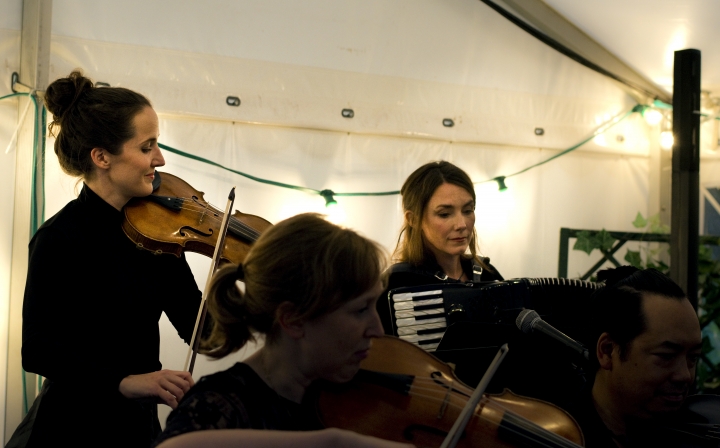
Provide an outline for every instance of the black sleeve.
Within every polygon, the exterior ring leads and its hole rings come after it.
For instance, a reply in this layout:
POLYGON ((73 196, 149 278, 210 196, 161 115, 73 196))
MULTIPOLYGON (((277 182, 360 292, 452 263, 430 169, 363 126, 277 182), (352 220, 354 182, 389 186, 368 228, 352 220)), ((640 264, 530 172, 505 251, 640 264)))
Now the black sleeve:
POLYGON ((30 243, 28 272, 23 303, 22 364, 26 371, 36 373, 53 380, 77 384, 94 393, 118 393, 118 385, 124 376, 111 357, 95 356, 84 349, 83 341, 90 337, 84 329, 84 323, 97 318, 90 304, 79 302, 73 292, 84 286, 83 277, 93 272, 89 262, 73 255, 78 251, 71 245, 72 238, 41 228, 30 243))
MULTIPOLYGON (((183 253, 180 258, 169 255, 163 258, 162 269, 162 275, 158 277, 157 288, 162 297, 163 309, 179 335, 186 343, 190 343, 194 329, 201 300, 202 294, 198 288, 191 270, 183 253)), ((210 328, 206 321, 205 328, 210 328)))

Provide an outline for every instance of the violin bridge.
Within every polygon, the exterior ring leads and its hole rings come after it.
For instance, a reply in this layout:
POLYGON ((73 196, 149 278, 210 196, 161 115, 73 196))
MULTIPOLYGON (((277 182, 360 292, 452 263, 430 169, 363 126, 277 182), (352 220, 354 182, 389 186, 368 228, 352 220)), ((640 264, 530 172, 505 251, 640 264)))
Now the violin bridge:
POLYGON ((199 224, 202 224, 208 208, 209 207, 209 203, 206 202, 205 205, 205 207, 203 211, 200 216, 199 220, 199 224))

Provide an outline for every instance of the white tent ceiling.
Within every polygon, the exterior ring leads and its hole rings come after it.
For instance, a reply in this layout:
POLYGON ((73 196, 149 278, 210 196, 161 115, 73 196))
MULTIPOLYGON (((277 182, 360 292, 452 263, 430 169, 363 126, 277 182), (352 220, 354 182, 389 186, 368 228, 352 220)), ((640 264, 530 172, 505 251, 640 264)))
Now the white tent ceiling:
POLYGON ((720 97, 720 47, 717 43, 720 38, 720 28, 717 23, 717 18, 720 13, 720 2, 711 0, 542 0, 615 55, 657 84, 672 92, 673 66, 673 51, 691 48, 700 50, 702 54, 702 89, 711 92, 711 96, 720 97))
MULTIPOLYGON (((246 15, 248 2, 227 2, 222 0, 194 1, 179 1, 170 9, 163 7, 163 2, 127 2, 122 14, 105 17, 97 14, 108 1, 56 0, 53 7, 57 10, 70 10, 91 25, 87 30, 68 29, 69 21, 54 20, 52 32, 73 37, 91 30, 90 38, 216 54, 239 52, 245 57, 258 59, 277 58, 283 62, 315 65, 328 52, 333 52, 332 69, 401 75, 394 70, 398 60, 414 59, 402 51, 404 42, 375 42, 372 37, 382 35, 374 31, 390 26, 403 28, 423 19, 428 25, 425 40, 417 46, 447 52, 448 58, 459 57, 450 51, 456 38, 462 38, 464 29, 442 36, 433 34, 432 17, 420 17, 420 2, 394 0, 391 7, 380 6, 383 2, 368 2, 376 6, 351 8, 354 14, 338 16, 335 12, 348 10, 334 2, 290 2, 282 0, 268 0, 254 9, 250 20, 246 15), (200 12, 219 25, 209 33, 193 27, 193 18, 200 12), (382 45, 401 51, 384 51, 384 57, 372 57, 382 45), (283 52, 274 47, 267 51, 280 38, 286 43, 283 52), (236 4, 237 15, 227 15, 227 4, 236 4), (123 23, 124 27, 104 26, 103 20, 123 23), (223 41, 233 42, 235 50, 223 48, 223 41), (303 48, 308 42, 313 50, 310 56, 303 48)), ((717 44, 720 32, 716 22, 720 9, 720 4, 715 0, 542 0, 548 5, 619 58, 657 84, 672 92, 672 53, 678 49, 694 48, 702 51, 702 85, 704 90, 715 92, 720 91, 720 48, 717 44)), ((0 28, 18 29, 21 22, 21 0, 3 0, 0 28)), ((426 66, 415 72, 416 76, 427 76, 437 80, 447 79, 439 65, 434 72, 428 73, 426 66)), ((459 5, 476 0, 447 1, 446 14, 463 13, 459 5)))

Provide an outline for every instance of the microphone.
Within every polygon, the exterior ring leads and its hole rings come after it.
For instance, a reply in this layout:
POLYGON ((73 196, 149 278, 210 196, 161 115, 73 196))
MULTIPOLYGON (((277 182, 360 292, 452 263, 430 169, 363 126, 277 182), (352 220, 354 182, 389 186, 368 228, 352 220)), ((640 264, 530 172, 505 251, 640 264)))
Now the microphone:
POLYGON ((540 332, 556 340, 577 353, 583 356, 584 360, 589 360, 589 351, 583 345, 566 335, 543 320, 536 311, 529 309, 524 309, 518 315, 516 321, 516 326, 524 333, 540 332))

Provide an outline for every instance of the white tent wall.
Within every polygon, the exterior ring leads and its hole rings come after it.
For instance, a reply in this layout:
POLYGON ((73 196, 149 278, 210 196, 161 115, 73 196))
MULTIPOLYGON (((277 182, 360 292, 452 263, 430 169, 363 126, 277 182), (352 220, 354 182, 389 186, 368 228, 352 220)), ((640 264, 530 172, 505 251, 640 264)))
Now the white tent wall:
MULTIPOLYGON (((619 85, 583 67, 539 43, 476 0, 308 0, 300 3, 276 0, 229 1, 54 0, 51 80, 78 68, 95 80, 136 90, 149 96, 160 116, 161 143, 258 177, 319 190, 329 188, 336 192, 370 192, 398 190, 409 173, 426 161, 444 159, 463 167, 476 182, 514 173, 548 158, 588 137, 599 125, 635 106, 619 85), (242 98, 240 108, 224 104, 228 94, 242 98), (356 111, 353 120, 341 117, 343 107, 356 111), (455 127, 442 127, 442 118, 453 118, 455 127), (536 126, 546 130, 543 136, 534 135, 536 126)), ((649 127, 636 113, 581 149, 507 180, 509 190, 499 194, 495 182, 478 183, 477 226, 482 250, 505 277, 556 277, 560 227, 629 230, 636 214, 652 212, 649 153, 659 150, 650 144, 659 127, 649 127)), ((164 171, 175 174, 205 193, 206 199, 222 208, 230 188, 237 185, 236 209, 276 222, 301 211, 325 212, 321 196, 259 183, 237 175, 166 151, 164 171)), ((345 223, 392 250, 402 221, 399 196, 341 197, 336 198, 346 214, 345 223)), ((60 172, 49 139, 46 175, 46 218, 75 196, 75 181, 60 172)), ((19 21, 0 23, 0 56, 5 63, 0 96, 10 93, 9 76, 19 65, 19 21)), ((161 322, 161 360, 166 368, 181 369, 187 352, 167 320, 161 322)), ((18 118, 15 101, 0 102, 0 150, 6 147, 18 118)), ((9 264, 11 229, 5 221, 13 207, 2 200, 0 220, 0 260, 9 264)), ((201 290, 209 267, 209 259, 191 254, 188 258, 201 290)), ((246 354, 213 363, 200 358, 195 377, 224 368, 246 354)), ((717 158, 703 160, 702 182, 720 184, 717 158)), ((594 263, 586 254, 572 253, 570 276, 578 275, 594 263)), ((1 156, 0 183, 12 187, 12 154, 1 156)), ((0 282, 0 310, 7 310, 7 285, 0 282)), ((0 343, 7 340, 7 331, 1 314, 0 343)), ((4 374, 5 351, 0 362, 0 381, 4 374)))
MULTIPOLYGON (((9 305, 14 203, 15 179, 15 150, 11 144, 18 120, 18 103, 16 99, 0 100, 0 441, 4 441, 3 435, 6 418, 6 396, 9 330, 9 305)), ((20 35, 19 30, 19 11, 15 8, 2 8, 0 15, 0 60, 3 64, 0 68, 0 97, 11 93, 11 75, 19 66, 20 35)))

